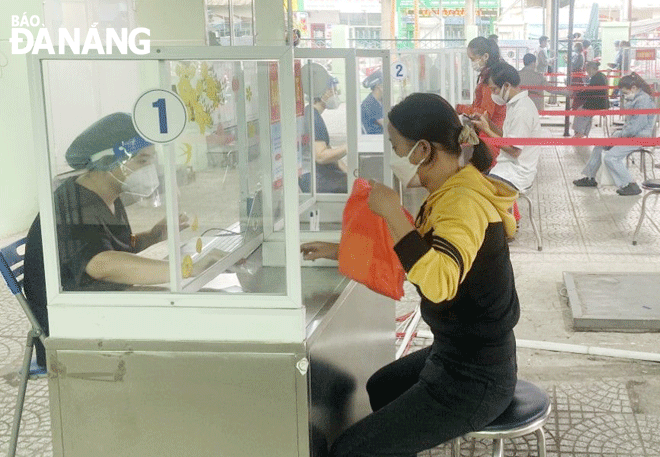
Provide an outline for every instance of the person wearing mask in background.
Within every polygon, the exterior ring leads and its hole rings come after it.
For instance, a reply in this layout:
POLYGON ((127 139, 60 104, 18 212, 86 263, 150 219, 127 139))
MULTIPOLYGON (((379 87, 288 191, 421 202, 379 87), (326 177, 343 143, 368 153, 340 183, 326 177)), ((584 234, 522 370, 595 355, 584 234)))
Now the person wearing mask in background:
MULTIPOLYGON (((421 294, 421 314, 435 336, 431 346, 401 358, 377 371, 366 383, 373 412, 344 431, 332 445, 330 456, 412 456, 472 431, 480 430, 501 414, 511 403, 517 380, 516 345, 513 329, 519 318, 520 310, 506 238, 515 232, 515 222, 508 211, 517 195, 508 185, 482 175, 490 162, 489 151, 470 126, 462 124, 456 112, 446 100, 434 93, 413 93, 391 109, 386 126, 393 149, 391 168, 404 187, 422 186, 430 192, 412 225, 405 215, 397 191, 375 182, 368 200, 370 210, 386 219, 395 244, 394 248, 410 280, 421 294), (469 162, 463 156, 470 152, 469 162)), ((338 244, 317 242, 301 245, 304 259, 337 258, 338 244)))
POLYGON ((622 65, 622 54, 621 41, 617 40, 615 41, 614 42, 614 46, 616 50, 615 61, 616 62, 610 63, 607 65, 612 69, 616 70, 620 70, 622 65))
MULTIPOLYGON (((471 105, 459 104, 456 108, 457 112, 466 116, 471 119, 478 119, 482 114, 487 113, 491 122, 501 128, 506 115, 506 107, 503 105, 498 105, 493 102, 488 82, 490 72, 490 68, 501 60, 498 46, 490 40, 483 37, 477 37, 469 42, 467 49, 467 54, 471 62, 472 68, 479 74, 475 91, 473 103, 471 105)), ((500 149, 496 147, 490 147, 493 159, 493 165, 500 149)))
POLYGON ((583 42, 583 51, 585 64, 586 66, 586 62, 594 61, 595 55, 595 51, 590 41, 585 39, 583 42))
MULTIPOLYGON (((616 192, 623 196, 636 195, 640 194, 641 190, 634 180, 626 165, 626 158, 630 152, 636 150, 639 146, 629 145, 603 147, 595 146, 583 171, 584 177, 573 181, 574 185, 580 187, 597 187, 595 178, 602 161, 606 166, 618 188, 616 192)), ((648 84, 636 73, 621 77, 618 86, 625 99, 625 109, 655 109, 656 105, 652 97, 652 91, 648 84)), ((651 137, 653 132, 653 126, 656 120, 656 116, 652 114, 627 115, 623 128, 614 132, 613 137, 651 137)))
MULTIPOLYGON (((595 90, 587 90, 576 93, 573 108, 585 110, 600 110, 609 109, 608 90, 606 88, 595 90)), ((585 69, 588 76, 588 82, 587 87, 607 87, 607 80, 604 74, 598 71, 599 63, 594 61, 590 61, 585 65, 585 69)), ((593 116, 575 116, 573 123, 574 137, 579 138, 588 137, 592 124, 593 116)))
MULTIPOLYGON (((533 54, 529 53, 524 55, 523 59, 524 67, 518 72, 520 79, 520 86, 525 87, 525 86, 540 87, 547 85, 546 84, 545 76, 537 71, 536 58, 533 54)), ((543 111, 545 107, 544 104, 544 91, 541 89, 527 89, 530 98, 534 103, 538 111, 543 111)))
POLYGON ((582 82, 581 75, 574 73, 581 73, 584 69, 584 62, 583 46, 581 42, 576 42, 573 46, 573 52, 571 60, 571 70, 573 74, 574 82, 577 77, 580 77, 582 82))
MULTIPOLYGON (((155 164, 155 147, 139 136, 134 128, 130 114, 115 113, 104 117, 89 127, 72 142, 65 155, 67 163, 75 170, 85 170, 82 174, 68 178, 55 190, 53 198, 56 222, 61 285, 63 291, 120 291, 136 284, 161 284, 169 281, 169 262, 141 257, 138 253, 167 237, 167 227, 164 219, 147 232, 133 234, 121 196, 123 192, 138 197, 148 197, 157 189, 159 182, 155 164)), ((38 215, 28 231, 24 265, 24 290, 35 316, 47 335, 49 333, 40 220, 38 215)), ((45 367, 46 359, 44 346, 37 341, 36 348, 38 365, 45 367)))
MULTIPOLYGON (((519 89, 520 78, 515 68, 504 62, 500 62, 492 67, 488 83, 491 89, 493 100, 498 104, 506 104, 507 111, 502 130, 490 123, 486 115, 473 122, 479 129, 490 137, 499 138, 538 138, 543 136, 538 112, 527 91, 519 89)), ((489 171, 489 176, 502 180, 519 190, 527 189, 532 185, 536 175, 538 162, 542 147, 535 145, 527 145, 522 147, 510 146, 503 146, 494 167, 489 171)))
MULTIPOLYGON (((311 130, 309 123, 311 110, 313 117, 314 143, 312 147, 312 155, 316 169, 316 190, 320 193, 347 193, 347 183, 346 166, 343 160, 347 153, 347 144, 335 147, 330 146, 330 138, 327 127, 322 115, 326 109, 332 110, 337 109, 340 105, 337 86, 338 82, 336 78, 332 77, 324 67, 317 63, 310 63, 303 66, 301 70, 302 76, 303 91, 311 99, 311 103, 305 109, 305 130, 309 139, 311 130), (314 93, 310 95, 310 72, 314 93)), ((304 173, 299 180, 299 185, 302 191, 306 193, 310 192, 311 173, 304 173)))
POLYGON ((365 78, 362 83, 363 87, 368 88, 372 91, 361 103, 361 119, 363 132, 366 134, 383 134, 383 109, 382 105, 383 89, 383 75, 381 70, 377 70, 365 78))
POLYGON ((550 58, 548 52, 548 42, 549 38, 546 36, 541 36, 539 39, 539 47, 536 54, 537 62, 537 72, 543 74, 548 73, 552 73, 552 69, 551 64, 554 60, 554 58, 550 58))

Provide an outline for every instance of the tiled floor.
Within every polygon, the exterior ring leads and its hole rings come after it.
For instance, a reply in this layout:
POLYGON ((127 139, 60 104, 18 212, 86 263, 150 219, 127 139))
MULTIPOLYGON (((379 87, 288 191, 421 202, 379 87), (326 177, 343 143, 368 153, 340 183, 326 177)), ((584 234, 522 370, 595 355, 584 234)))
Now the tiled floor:
MULTIPOLYGON (((538 252, 528 219, 526 204, 521 205, 522 218, 520 231, 510 245, 522 310, 521 320, 516 330, 518 339, 657 353, 658 333, 575 332, 571 327, 571 317, 563 288, 562 271, 637 271, 660 272, 660 220, 658 204, 652 197, 646 214, 651 216, 641 229, 638 246, 632 246, 631 238, 639 216, 641 197, 619 197, 612 186, 595 189, 575 188, 570 181, 578 177, 589 151, 549 147, 544 149, 536 186, 531 196, 534 203, 534 216, 541 232, 544 251, 538 252)), ((548 456, 613 457, 660 457, 660 364, 648 362, 552 352, 521 347, 518 351, 520 376, 546 389, 552 400, 553 412, 545 428, 548 456)), ((4 285, 0 290, 0 453, 6 453, 16 391, 16 369, 20 359, 27 326, 15 301, 4 285)), ((17 456, 52 456, 46 380, 30 382, 17 456)), ((532 435, 506 442, 505 455, 537 456, 536 438, 532 435)), ((463 456, 490 455, 488 442, 465 442, 462 447, 463 456)), ((419 454, 425 457, 449 456, 449 447, 444 446, 419 454)), ((414 295, 410 294, 399 304, 399 312, 403 313, 414 305, 414 295)), ((428 344, 428 340, 416 339, 416 347, 428 344)), ((553 128, 553 133, 558 137, 564 129, 553 128)), ((1 240, 3 245, 12 240, 1 240)))

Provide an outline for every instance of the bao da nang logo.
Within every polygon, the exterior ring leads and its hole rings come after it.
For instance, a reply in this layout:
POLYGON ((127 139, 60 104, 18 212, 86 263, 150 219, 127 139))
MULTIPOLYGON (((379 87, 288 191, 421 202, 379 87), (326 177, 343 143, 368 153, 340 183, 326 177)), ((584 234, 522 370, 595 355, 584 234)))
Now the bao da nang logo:
POLYGON ((11 15, 12 29, 10 41, 12 54, 35 54, 42 50, 52 54, 64 54, 68 48, 74 54, 86 55, 90 51, 94 51, 99 54, 111 54, 115 51, 121 54, 148 54, 150 50, 150 40, 144 38, 150 36, 150 30, 146 28, 136 28, 129 31, 126 27, 118 30, 110 28, 104 30, 105 36, 102 40, 100 31, 94 25, 83 35, 81 29, 77 28, 72 29, 72 33, 67 29, 61 28, 57 29, 57 36, 52 38, 48 29, 42 25, 39 16, 34 15, 29 17, 25 14, 21 17, 15 15, 11 15), (40 27, 36 33, 26 27, 40 27))

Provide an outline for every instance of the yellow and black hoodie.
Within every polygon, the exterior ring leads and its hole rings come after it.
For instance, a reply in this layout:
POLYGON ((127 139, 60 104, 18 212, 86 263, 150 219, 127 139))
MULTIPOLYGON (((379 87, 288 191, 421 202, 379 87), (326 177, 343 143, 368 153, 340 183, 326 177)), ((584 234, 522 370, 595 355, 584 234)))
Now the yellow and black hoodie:
POLYGON ((394 246, 407 275, 408 280, 416 286, 421 296, 422 316, 433 332, 435 350, 448 357, 461 361, 487 365, 501 363, 515 355, 515 340, 512 330, 519 318, 519 306, 506 237, 515 234, 515 218, 508 212, 517 197, 515 190, 500 181, 484 177, 473 165, 467 165, 445 182, 440 189, 429 195, 420 210, 415 223, 417 229, 409 233, 394 246))

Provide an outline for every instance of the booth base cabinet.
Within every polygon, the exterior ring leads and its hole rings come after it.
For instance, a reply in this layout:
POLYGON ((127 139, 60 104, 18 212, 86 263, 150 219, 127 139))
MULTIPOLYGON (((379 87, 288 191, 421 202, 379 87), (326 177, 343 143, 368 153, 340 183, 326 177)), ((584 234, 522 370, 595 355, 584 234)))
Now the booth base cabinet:
POLYGON ((47 343, 50 370, 49 386, 54 456, 59 457, 173 457, 196 456, 239 457, 315 457, 347 427, 370 412, 365 386, 368 376, 394 358, 394 302, 351 282, 335 302, 326 307, 316 320, 308 323, 308 339, 298 344, 269 344, 222 342, 189 342, 49 339, 47 343))

